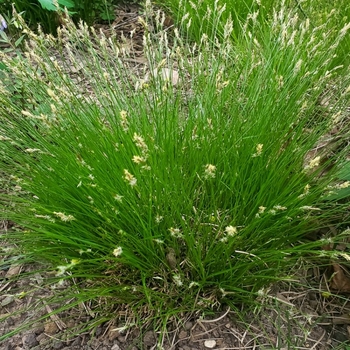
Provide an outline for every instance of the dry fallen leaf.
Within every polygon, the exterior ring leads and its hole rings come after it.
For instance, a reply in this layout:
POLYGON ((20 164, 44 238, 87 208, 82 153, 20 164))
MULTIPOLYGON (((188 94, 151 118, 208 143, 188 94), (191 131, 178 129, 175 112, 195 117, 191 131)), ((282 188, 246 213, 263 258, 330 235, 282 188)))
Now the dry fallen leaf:
POLYGON ((174 249, 169 247, 168 252, 166 256, 166 259, 171 269, 174 270, 176 268, 177 264, 176 254, 174 249))
POLYGON ((159 74, 161 75, 162 79, 166 80, 164 81, 169 81, 173 84, 171 85, 177 85, 179 81, 179 74, 177 70, 167 68, 163 68, 158 72, 156 68, 153 72, 155 77, 156 76, 159 74))
POLYGON ((11 266, 7 272, 5 276, 5 278, 10 278, 20 273, 21 267, 22 269, 22 265, 11 265, 11 266))
POLYGON ((57 333, 59 329, 58 328, 55 322, 49 322, 44 325, 45 334, 46 333, 47 333, 51 335, 57 333))
POLYGON ((161 79, 164 81, 172 82, 170 83, 174 86, 178 84, 180 79, 180 76, 178 71, 174 69, 164 68, 160 68, 162 69, 155 68, 152 72, 148 73, 142 81, 147 82, 151 79, 149 78, 157 79, 161 79))
POLYGON ((337 291, 342 292, 350 293, 350 278, 345 274, 343 268, 338 264, 334 263, 332 264, 334 271, 331 281, 330 282, 330 288, 337 291))
POLYGON ((12 295, 7 295, 1 302, 1 306, 5 306, 13 302, 14 300, 14 296, 12 295))

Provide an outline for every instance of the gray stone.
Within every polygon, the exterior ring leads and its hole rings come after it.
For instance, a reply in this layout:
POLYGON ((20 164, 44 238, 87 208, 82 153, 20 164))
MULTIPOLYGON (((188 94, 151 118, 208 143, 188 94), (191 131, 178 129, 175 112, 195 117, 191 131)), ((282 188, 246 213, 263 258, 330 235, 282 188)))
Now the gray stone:
POLYGON ((8 317, 10 318, 7 318, 5 322, 7 326, 13 326, 15 323, 15 321, 13 317, 8 317))
POLYGON ((126 337, 121 335, 119 336, 117 337, 119 338, 117 338, 119 342, 124 343, 126 342, 126 337))
POLYGON ((216 345, 216 341, 213 339, 209 339, 211 340, 206 340, 204 341, 204 345, 206 348, 213 349, 216 345))
POLYGON ((34 330, 35 334, 39 335, 43 333, 44 333, 45 330, 43 325, 41 324, 35 324, 33 327, 33 332, 34 330))
POLYGON ((36 337, 35 333, 30 333, 26 335, 22 338, 23 343, 25 346, 26 347, 30 349, 38 345, 39 343, 36 337))
POLYGON ((72 341, 71 346, 80 346, 82 341, 81 337, 79 335, 77 338, 72 341))
POLYGON ((193 322, 187 321, 189 322, 186 322, 184 326, 185 330, 189 330, 192 329, 193 325, 193 322))
POLYGON ((148 331, 144 334, 143 341, 144 345, 147 346, 154 346, 156 342, 156 337, 154 332, 152 331, 148 331))
POLYGON ((188 336, 188 335, 187 331, 183 330, 181 330, 178 336, 178 338, 182 340, 183 339, 187 338, 188 336))
POLYGON ((7 344, 6 346, 5 344, 4 350, 13 350, 13 346, 11 344, 7 344))
POLYGON ((55 340, 52 344, 52 349, 57 350, 61 350, 64 346, 63 342, 59 340, 55 340))
POLYGON ((96 338, 97 337, 98 337, 103 334, 103 328, 101 325, 97 327, 95 331, 96 338))
POLYGON ((36 337, 38 338, 36 338, 39 343, 44 342, 47 338, 47 336, 43 333, 40 334, 36 337))

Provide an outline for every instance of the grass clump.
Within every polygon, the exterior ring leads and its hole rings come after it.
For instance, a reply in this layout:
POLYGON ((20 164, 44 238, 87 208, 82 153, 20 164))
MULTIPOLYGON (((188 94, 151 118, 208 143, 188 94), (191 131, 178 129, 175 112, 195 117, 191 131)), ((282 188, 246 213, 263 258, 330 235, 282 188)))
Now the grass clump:
POLYGON ((183 41, 177 29, 170 39, 166 30, 151 34, 145 22, 144 46, 147 62, 143 72, 135 72, 128 64, 128 55, 114 38, 108 38, 81 24, 77 29, 68 19, 56 38, 26 29, 29 39, 24 53, 14 57, 2 55, 4 63, 0 96, 0 152, 1 166, 12 187, 10 193, 1 197, 8 218, 24 229, 3 237, 17 244, 21 259, 42 264, 49 274, 45 284, 58 288, 53 302, 70 300, 57 311, 88 300, 101 301, 94 306, 95 324, 115 317, 113 311, 117 305, 125 305, 137 315, 164 321, 183 312, 217 310, 223 305, 235 306, 242 303, 253 304, 271 282, 293 277, 289 268, 302 256, 317 257, 328 253, 321 250, 326 240, 335 241, 343 237, 322 237, 313 241, 308 236, 343 215, 343 207, 323 200, 333 180, 333 175, 349 149, 323 154, 310 152, 342 116, 348 97, 349 76, 340 78, 336 92, 329 87, 336 77, 335 71, 329 71, 329 58, 346 31, 341 31, 335 43, 318 34, 323 28, 310 29, 307 21, 299 20, 292 12, 277 12, 270 28, 254 23, 254 30, 233 47, 230 38, 233 22, 226 22, 224 39, 221 44, 203 35, 200 45, 192 46, 183 41), (315 109, 326 90, 332 109, 315 109))
MULTIPOLYGON (((315 3, 309 0, 307 0, 299 4, 299 7, 301 11, 301 15, 308 17, 312 26, 318 26, 328 21, 330 26, 334 28, 339 29, 343 26, 350 21, 350 5, 349 1, 341 0, 337 2, 327 1, 323 1, 318 4, 318 6, 315 6, 315 3)), ((346 35, 338 47, 336 51, 336 57, 334 57, 334 66, 340 65, 349 60, 350 44, 350 39, 349 35, 346 35)), ((330 35, 334 35, 334 39, 336 37, 336 33, 334 32, 330 35)))
MULTIPOLYGON (((336 42, 338 33, 350 20, 350 4, 345 0, 336 3, 327 1, 320 1, 316 3, 310 0, 300 1, 296 0, 287 0, 280 2, 272 0, 241 0, 229 1, 215 0, 217 1, 203 0, 195 2, 189 0, 165 0, 156 3, 170 13, 175 19, 176 24, 184 29, 191 40, 200 41, 203 34, 208 35, 211 39, 216 38, 220 40, 224 37, 225 25, 227 21, 232 19, 233 26, 233 30, 231 34, 232 38, 235 42, 239 42, 242 35, 244 36, 247 31, 254 28, 254 22, 258 21, 262 25, 270 25, 273 15, 274 9, 287 9, 293 11, 296 15, 304 20, 308 20, 312 28, 323 26, 327 23, 328 32, 327 35, 331 36, 336 42), (185 18, 190 19, 185 26, 184 21, 185 18), (242 22, 247 22, 243 28, 242 22)), ((338 47, 333 58, 333 63, 332 68, 341 65, 348 60, 350 40, 348 35, 342 41, 338 47)))
POLYGON ((225 24, 229 18, 233 20, 233 28, 232 37, 237 38, 241 32, 240 23, 245 21, 247 17, 252 18, 257 18, 262 22, 266 21, 268 16, 272 13, 273 7, 279 3, 273 0, 264 0, 260 1, 250 0, 244 0, 226 1, 218 0, 214 1, 206 0, 197 1, 179 0, 167 0, 165 1, 156 1, 159 5, 173 15, 179 25, 183 22, 183 18, 191 18, 191 25, 187 27, 186 32, 194 40, 199 41, 203 33, 207 34, 210 37, 215 37, 222 38, 225 24))

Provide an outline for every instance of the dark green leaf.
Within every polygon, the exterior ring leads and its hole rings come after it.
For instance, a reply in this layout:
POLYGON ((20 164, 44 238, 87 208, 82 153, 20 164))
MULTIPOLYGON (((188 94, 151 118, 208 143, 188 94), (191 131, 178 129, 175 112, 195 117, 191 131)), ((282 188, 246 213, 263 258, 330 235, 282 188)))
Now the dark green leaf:
POLYGON ((350 162, 347 162, 341 169, 337 177, 341 180, 346 180, 350 181, 350 162))
POLYGON ((68 9, 74 7, 74 2, 70 0, 58 0, 58 4, 63 7, 66 7, 68 9))
POLYGON ((55 5, 54 5, 52 0, 38 0, 44 10, 45 9, 51 11, 57 11, 57 9, 55 5))
POLYGON ((23 35, 18 39, 16 40, 15 45, 16 47, 20 45, 24 38, 24 35, 23 35))
MULTIPOLYGON (((53 0, 38 0, 44 10, 45 9, 51 11, 57 11, 57 9, 53 2, 53 0)), ((70 0, 59 0, 57 1, 60 7, 63 8, 65 7, 69 9, 70 8, 74 7, 74 2, 73 2, 70 0)))
POLYGON ((350 196, 350 187, 339 190, 337 193, 331 195, 331 196, 325 198, 328 200, 340 200, 350 196))

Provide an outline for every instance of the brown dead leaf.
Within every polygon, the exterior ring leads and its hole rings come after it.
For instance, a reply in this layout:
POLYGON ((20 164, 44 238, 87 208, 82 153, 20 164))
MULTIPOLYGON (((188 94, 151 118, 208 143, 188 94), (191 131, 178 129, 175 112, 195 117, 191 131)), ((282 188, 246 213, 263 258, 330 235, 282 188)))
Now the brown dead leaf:
POLYGON ((167 28, 172 27, 174 25, 174 21, 172 17, 170 16, 166 16, 164 22, 164 27, 167 28))
POLYGON ((177 85, 178 83, 180 78, 178 70, 166 68, 163 68, 159 71, 158 72, 156 68, 153 72, 154 76, 160 75, 162 79, 166 81, 170 81, 172 84, 173 85, 177 85))
POLYGON ((45 334, 46 333, 47 333, 51 335, 57 333, 59 329, 55 322, 49 322, 44 325, 45 334))
POLYGON ((23 265, 11 265, 11 266, 7 272, 5 276, 5 278, 10 278, 20 273, 22 266, 23 265))
POLYGON ((330 282, 330 288, 337 291, 341 292, 350 293, 350 278, 345 274, 343 268, 338 264, 334 263, 332 264, 334 271, 331 281, 330 282))
POLYGON ((2 307, 10 304, 14 301, 14 295, 8 295, 1 301, 1 305, 2 307))

